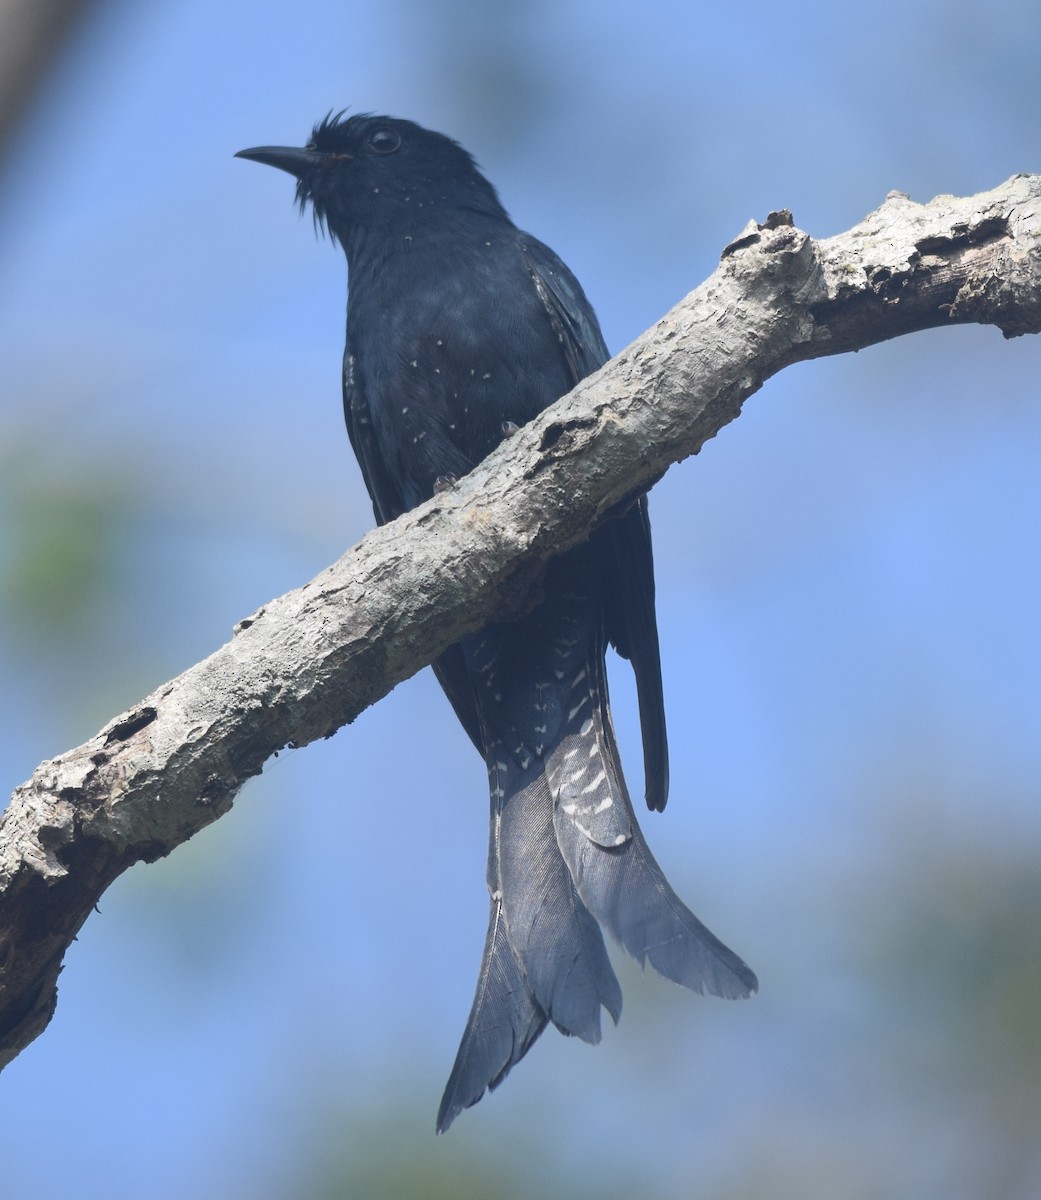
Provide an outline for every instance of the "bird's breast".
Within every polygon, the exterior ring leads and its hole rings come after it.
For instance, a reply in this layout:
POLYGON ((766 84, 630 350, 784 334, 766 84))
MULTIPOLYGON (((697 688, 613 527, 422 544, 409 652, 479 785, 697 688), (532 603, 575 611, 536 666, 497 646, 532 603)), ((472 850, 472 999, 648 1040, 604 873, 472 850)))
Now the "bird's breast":
POLYGON ((508 424, 522 425, 570 388, 571 381, 557 340, 521 260, 493 243, 470 245, 455 255, 447 245, 432 260, 427 246, 388 256, 380 268, 358 272, 352 263, 347 331, 358 385, 363 388, 383 454, 406 495, 427 498, 439 477, 464 475, 501 441, 508 424))

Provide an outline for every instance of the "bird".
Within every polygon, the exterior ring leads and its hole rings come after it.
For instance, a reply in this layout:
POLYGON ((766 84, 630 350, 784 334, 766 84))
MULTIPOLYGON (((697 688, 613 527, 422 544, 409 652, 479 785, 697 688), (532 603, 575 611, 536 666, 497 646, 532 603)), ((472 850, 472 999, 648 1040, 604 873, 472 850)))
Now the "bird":
MULTIPOLYGON (((647 846, 626 786, 611 718, 605 663, 609 644, 633 667, 641 725, 646 805, 663 811, 668 793, 668 756, 648 505, 642 494, 604 519, 584 542, 547 566, 539 604, 523 619, 497 622, 467 636, 437 659, 434 670, 463 727, 485 762, 489 780, 488 927, 472 1007, 437 1115, 438 1133, 503 1080, 549 1025, 592 1044, 601 1040, 601 1009, 618 1022, 623 997, 604 942, 605 929, 636 960, 686 988, 728 998, 746 998, 758 989, 755 974, 699 921, 675 893, 647 846)), ((304 147, 258 146, 236 154, 293 175, 299 208, 345 252, 348 266, 347 325, 342 384, 346 427, 379 524, 392 521, 467 474, 501 442, 609 359, 595 312, 574 275, 551 249, 515 225, 473 157, 457 141, 405 119, 340 111, 319 121, 304 147)))

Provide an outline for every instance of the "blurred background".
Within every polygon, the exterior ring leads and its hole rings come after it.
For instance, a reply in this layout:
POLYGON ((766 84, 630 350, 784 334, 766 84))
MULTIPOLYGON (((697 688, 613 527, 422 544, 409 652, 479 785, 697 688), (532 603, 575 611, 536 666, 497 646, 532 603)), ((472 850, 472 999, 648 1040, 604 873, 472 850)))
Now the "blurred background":
MULTIPOLYGON (((1032 1198, 1041 1195, 1041 574, 1041 343, 959 327, 789 369, 748 402, 743 417, 662 481, 653 498, 665 680, 673 747, 672 803, 642 821, 657 855, 692 908, 760 973, 761 994, 736 1005, 692 996, 619 960, 627 1009, 596 1050, 548 1032, 504 1086, 435 1139, 434 1116, 471 1000, 485 919, 485 772, 426 671, 328 742, 279 756, 222 820, 158 865, 134 868, 111 888, 68 955, 54 1022, 0 1079, 0 1195, 8 1199, 331 1200, 335 1197, 798 1198, 1032 1198)), ((992 188, 1017 171, 1039 171, 1041 43, 1034 0, 711 5, 567 0, 226 3, 94 0, 55 17, 39 57, 17 38, 30 6, 1 4, 5 110, 0 217, 0 764, 4 796, 43 759, 90 737, 103 722, 228 639, 235 621, 328 565, 372 523, 342 426, 339 389, 345 289, 343 257, 294 214, 290 178, 231 156, 245 145, 305 142, 315 119, 344 106, 410 117, 458 138, 475 154, 519 224, 554 246, 582 280, 618 350, 709 274, 745 221, 784 206, 815 237, 843 232, 897 188, 919 200, 992 188)), ((634 790, 640 786, 630 683, 615 670, 616 709, 634 790)))

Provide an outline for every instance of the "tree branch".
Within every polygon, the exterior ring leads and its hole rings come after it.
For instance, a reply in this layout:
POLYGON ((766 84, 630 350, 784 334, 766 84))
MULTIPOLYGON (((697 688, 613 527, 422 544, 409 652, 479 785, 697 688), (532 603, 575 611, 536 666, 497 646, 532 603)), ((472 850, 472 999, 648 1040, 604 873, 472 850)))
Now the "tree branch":
POLYGON ((849 351, 923 328, 962 323, 996 324, 1007 337, 1041 330, 1041 177, 1020 175, 990 192, 968 198, 939 197, 923 207, 896 193, 853 230, 818 242, 793 227, 789 213, 773 213, 762 226, 752 222, 725 250, 717 271, 626 350, 512 437, 458 485, 368 536, 310 583, 273 601, 237 625, 231 641, 106 726, 92 740, 44 764, 15 793, 0 822, 0 1067, 45 1029, 56 1004, 56 981, 66 949, 106 887, 131 864, 160 858, 229 809, 238 790, 279 749, 330 735, 465 634, 492 620, 521 615, 536 602, 540 576, 548 559, 578 543, 608 510, 652 485, 671 464, 697 452, 770 376, 793 362, 849 351))

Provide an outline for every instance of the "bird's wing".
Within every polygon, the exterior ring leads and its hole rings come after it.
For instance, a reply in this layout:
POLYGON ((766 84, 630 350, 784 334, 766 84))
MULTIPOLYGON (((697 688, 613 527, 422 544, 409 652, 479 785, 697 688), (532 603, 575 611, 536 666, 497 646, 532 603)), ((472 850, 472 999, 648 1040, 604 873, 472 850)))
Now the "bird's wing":
MULTIPOLYGON (((355 371, 351 347, 348 341, 343 364, 343 397, 345 421, 351 444, 360 466, 378 524, 383 524, 398 517, 406 508, 400 489, 393 480, 377 443, 368 403, 355 371)), ((461 649, 455 645, 439 657, 433 665, 437 677, 463 727, 479 752, 483 754, 483 745, 478 714, 468 673, 461 649)))
POLYGON ((522 253, 536 290, 557 336, 575 384, 602 365, 610 356, 595 314, 579 283, 567 267, 551 249, 535 239, 525 236, 522 253))
POLYGON ((643 747, 646 803, 650 810, 663 811, 668 797, 669 763, 658 633, 656 620, 654 572, 647 496, 642 496, 620 515, 609 520, 605 528, 613 555, 612 582, 607 619, 607 634, 620 655, 630 660, 636 678, 643 747))
POLYGON ((432 665, 438 680, 464 729, 479 753, 484 754, 484 741, 469 671, 466 665, 462 649, 456 643, 438 657, 432 665))
MULTIPOLYGON (((668 795, 668 753, 655 602, 651 539, 646 496, 641 496, 635 503, 606 521, 601 532, 609 544, 611 589, 607 613, 607 637, 621 655, 631 661, 636 679, 643 741, 646 803, 651 810, 663 811, 668 795)), ((605 363, 610 356, 596 317, 578 281, 553 251, 533 238, 525 239, 523 251, 527 268, 561 346, 575 384, 605 363)))
POLYGON ((343 400, 345 420, 350 441, 372 503, 377 523, 383 524, 396 518, 406 509, 400 490, 391 477, 377 443, 369 405, 354 369, 354 356, 348 340, 343 359, 343 400))

